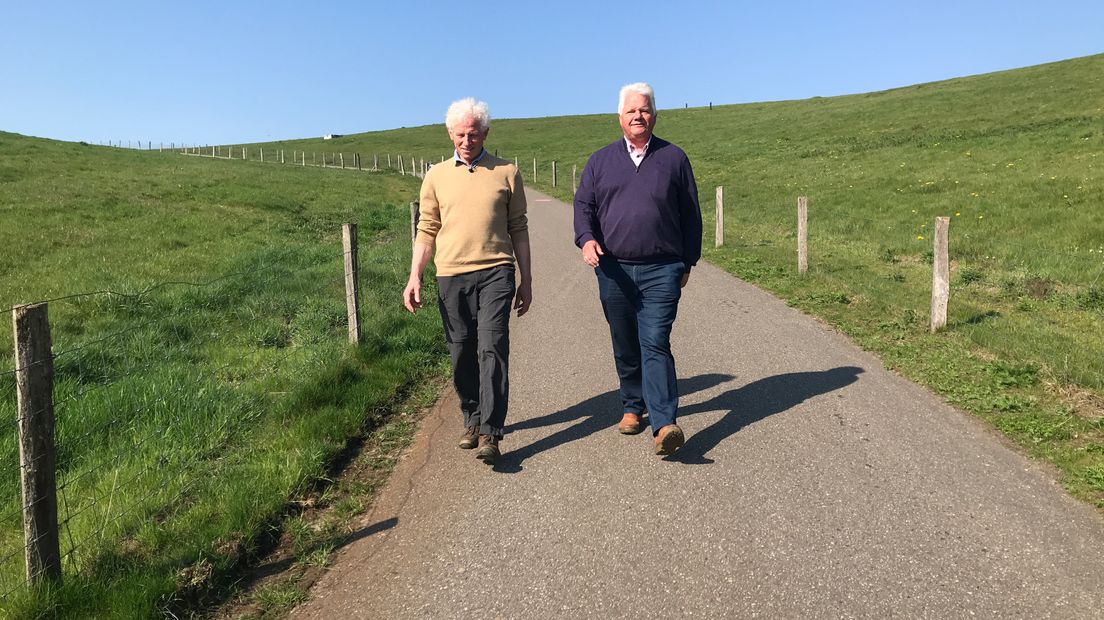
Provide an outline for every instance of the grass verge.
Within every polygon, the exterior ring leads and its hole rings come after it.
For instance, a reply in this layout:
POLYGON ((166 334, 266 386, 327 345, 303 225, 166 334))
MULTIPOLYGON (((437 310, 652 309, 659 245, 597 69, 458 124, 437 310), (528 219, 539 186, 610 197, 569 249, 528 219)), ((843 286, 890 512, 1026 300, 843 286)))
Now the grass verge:
MULTIPOLYGON (((396 301, 409 264, 408 200, 416 194, 417 182, 394 175, 355 174, 240 162, 236 165, 170 154, 130 152, 0 134, 0 208, 5 224, 0 239, 9 248, 0 267, 0 307, 49 298, 54 347, 60 517, 62 521, 63 580, 59 586, 35 590, 23 587, 17 451, 12 432, 0 439, 0 518, 3 522, 0 612, 12 617, 154 617, 199 603, 267 543, 288 513, 288 498, 302 497, 346 449, 349 438, 365 434, 386 421, 401 397, 439 374, 443 354, 439 318, 428 312, 410 318, 396 301), (364 340, 357 348, 346 344, 340 224, 359 223, 364 340)), ((0 374, 0 419, 14 421, 14 376, 0 374)), ((11 360, 10 332, 0 336, 0 353, 11 360)))

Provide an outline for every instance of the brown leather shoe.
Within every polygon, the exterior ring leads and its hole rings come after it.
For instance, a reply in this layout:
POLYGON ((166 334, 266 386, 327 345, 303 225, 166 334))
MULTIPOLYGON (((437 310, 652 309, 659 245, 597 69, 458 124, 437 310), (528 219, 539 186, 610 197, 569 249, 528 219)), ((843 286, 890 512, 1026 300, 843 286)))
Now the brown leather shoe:
POLYGON ((618 431, 623 434, 630 435, 641 433, 642 428, 641 414, 626 412, 618 426, 618 431))
POLYGON ((491 435, 481 435, 478 436, 478 448, 475 454, 476 458, 489 465, 493 465, 500 455, 500 451, 498 445, 499 441, 497 436, 491 435))
POLYGON ((655 453, 658 455, 669 455, 673 453, 686 442, 683 431, 676 424, 671 424, 665 426, 660 429, 655 438, 655 453))
POLYGON ((478 427, 472 427, 466 429, 457 446, 462 449, 472 449, 477 447, 479 435, 478 432, 478 427))

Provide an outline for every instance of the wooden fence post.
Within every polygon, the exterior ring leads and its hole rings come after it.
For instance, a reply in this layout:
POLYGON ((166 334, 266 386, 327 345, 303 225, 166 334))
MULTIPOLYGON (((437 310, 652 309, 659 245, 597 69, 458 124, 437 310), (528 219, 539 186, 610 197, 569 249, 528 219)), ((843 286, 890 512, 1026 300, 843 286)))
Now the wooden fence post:
POLYGON ((340 153, 340 165, 341 169, 345 169, 344 153, 340 153))
POLYGON ((359 343, 360 337, 359 291, 357 253, 357 224, 344 224, 342 228, 342 234, 344 253, 345 282, 348 320, 348 332, 349 342, 355 344, 359 343))
POLYGON ((387 155, 387 165, 388 169, 392 169, 391 155, 389 152, 387 155))
POLYGON ((13 311, 14 342, 18 409, 18 428, 20 449, 26 570, 28 582, 34 585, 48 579, 57 582, 61 576, 56 487, 56 458, 54 438, 53 369, 47 303, 15 307, 13 311))
POLYGON ((537 161, 535 157, 533 160, 533 183, 535 184, 537 180, 537 161))
POLYGON ((419 220, 419 201, 412 201, 410 204, 410 211, 411 231, 412 243, 416 239, 417 227, 419 220))
POLYGON ((411 159, 410 172, 411 176, 416 177, 417 177, 416 166, 416 162, 414 156, 412 155, 411 159))
POLYGON ((807 234, 807 224, 808 198, 803 196, 798 198, 797 208, 798 214, 797 232, 798 252, 798 270, 800 274, 806 274, 808 267, 807 234))
POLYGON ((577 165, 573 163, 572 172, 572 194, 574 197, 577 187, 577 165))
POLYGON ((264 162, 264 158, 263 147, 259 147, 260 161, 261 162, 263 163, 264 162))
POLYGON ((724 241, 724 227, 723 186, 718 186, 716 189, 715 221, 715 248, 723 247, 724 241))
POLYGON ((374 171, 378 171, 379 167, 379 161, 378 154, 374 153, 373 158, 373 169, 374 171))
POLYGON ((554 159, 552 162, 552 187, 556 187, 557 183, 557 165, 554 159))
POLYGON ((931 332, 933 333, 946 326, 949 295, 949 258, 948 247, 949 217, 936 217, 933 246, 933 276, 931 310, 931 332))

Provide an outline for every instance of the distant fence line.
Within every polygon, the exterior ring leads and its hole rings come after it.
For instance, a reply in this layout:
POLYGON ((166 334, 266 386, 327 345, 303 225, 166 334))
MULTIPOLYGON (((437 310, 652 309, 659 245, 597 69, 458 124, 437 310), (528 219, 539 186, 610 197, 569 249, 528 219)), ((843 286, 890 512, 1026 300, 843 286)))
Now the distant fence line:
POLYGON ((432 164, 423 158, 419 159, 412 155, 385 153, 372 153, 370 166, 360 152, 347 153, 340 151, 310 151, 294 149, 289 152, 285 149, 266 149, 262 147, 241 147, 231 146, 177 147, 171 144, 170 151, 185 155, 228 160, 249 161, 348 170, 377 172, 383 170, 391 170, 403 175, 422 177, 432 164))
MULTIPOLYGON (((933 244, 933 277, 930 319, 930 332, 935 332, 946 327, 949 296, 948 217, 937 217, 935 221, 933 244)), ((797 216, 795 229, 797 240, 797 273, 804 275, 808 270, 808 198, 803 196, 797 199, 797 216)), ((422 158, 419 165, 411 154, 409 168, 405 164, 406 155, 396 155, 393 166, 390 154, 386 154, 387 169, 397 170, 400 174, 423 177, 432 164, 422 158)), ((724 203, 723 186, 718 186, 716 190, 715 209, 715 248, 721 248, 724 243, 724 203)), ((227 159, 234 159, 232 147, 185 147, 177 151, 184 154, 227 159)), ((317 153, 311 152, 312 164, 321 167, 346 169, 344 157, 341 153, 322 153, 321 163, 317 164, 317 153)), ((550 160, 549 182, 555 189, 558 184, 558 160, 550 160)), ((532 176, 529 180, 530 184, 537 185, 540 168, 538 157, 532 159, 532 176)), ((306 151, 292 151, 292 162, 306 165, 306 151)), ((577 189, 577 164, 572 164, 572 196, 577 189)), ((361 156, 354 152, 352 159, 354 169, 363 170, 361 156)), ((286 163, 284 150, 277 150, 275 156, 271 155, 267 161, 274 161, 273 157, 278 157, 278 163, 286 163)), ((372 171, 380 171, 380 156, 374 153, 372 171)), ((266 161, 263 148, 257 147, 257 159, 262 162, 266 161)), ((242 146, 240 159, 247 161, 249 152, 242 146)), ((514 156, 515 166, 519 166, 519 158, 514 156)), ((444 161, 447 156, 442 156, 440 161, 444 161)))
MULTIPOLYGON (((122 376, 105 383, 90 381, 88 387, 63 400, 55 400, 55 360, 71 355, 92 344, 113 340, 136 329, 132 326, 68 349, 61 349, 52 338, 48 310, 50 303, 108 295, 139 297, 159 288, 171 285, 211 286, 239 275, 255 275, 267 269, 263 267, 247 273, 231 274, 204 283, 168 282, 153 286, 135 295, 102 291, 68 295, 54 299, 24 304, 11 308, 14 336, 14 369, 0 373, 0 380, 13 379, 18 442, 22 521, 24 533, 22 547, 0 549, 0 568, 9 567, 0 574, 11 574, 9 563, 22 554, 26 577, 17 583, 0 583, 0 601, 6 598, 23 586, 58 582, 63 578, 63 561, 92 540, 74 540, 71 531, 64 540, 62 534, 70 522, 97 506, 108 505, 93 521, 102 525, 89 538, 101 537, 111 524, 127 516, 138 508, 112 507, 113 498, 83 497, 67 500, 60 494, 66 487, 96 472, 88 471, 74 475, 70 471, 67 483, 59 480, 58 449, 55 432, 55 413, 89 393, 105 388, 142 370, 131 368, 122 376), (69 548, 62 552, 63 539, 69 548)), ((348 341, 354 344, 362 341, 357 224, 344 224, 341 231, 344 291, 347 311, 348 341)), ((118 481, 123 489, 148 473, 162 474, 163 463, 151 463, 129 480, 118 481)), ((264 287, 274 285, 283 279, 274 272, 264 287)), ((127 420, 110 420, 106 426, 127 425, 127 420)), ((236 364, 232 359, 224 367, 210 371, 216 374, 236 364)), ((125 454, 119 453, 110 465, 118 466, 125 454)), ((320 290, 328 290, 331 283, 319 282, 320 290)), ((1 515, 5 520, 15 520, 15 513, 1 515)), ((92 429, 81 438, 90 436, 104 429, 92 429)), ((151 495, 137 501, 138 505, 150 499, 151 495)), ((334 284, 342 279, 335 272, 334 284)), ((273 264, 267 268, 276 269, 281 265, 273 264)), ((290 355, 292 347, 283 354, 290 355)))
MULTIPOLYGON (((293 149, 289 156, 286 149, 266 149, 262 147, 226 146, 180 146, 170 143, 168 150, 185 155, 228 160, 251 161, 348 170, 377 172, 383 170, 396 171, 400 174, 422 178, 434 162, 425 158, 412 155, 385 153, 372 153, 370 168, 360 152, 349 153, 346 163, 346 153, 339 151, 310 151, 293 149)), ((549 177, 552 187, 558 187, 558 160, 551 160, 549 177)), ((527 182, 534 184, 538 181, 539 159, 532 158, 533 175, 527 182)), ((572 195, 577 189, 578 165, 572 164, 572 195)), ((452 155, 441 155, 438 163, 449 159, 452 155)), ((520 170, 519 157, 514 156, 514 163, 520 170)))
MULTIPOLYGON (((933 278, 930 320, 930 331, 935 332, 946 327, 949 295, 948 218, 942 217, 935 220, 933 247, 933 278)), ((802 196, 797 199, 797 215, 795 228, 797 240, 797 272, 803 275, 808 272, 808 197, 802 196)), ((721 248, 724 243, 724 199, 723 186, 718 186, 716 190, 715 209, 715 248, 721 248)), ((389 153, 387 159, 389 169, 396 169, 402 174, 423 177, 430 165, 423 158, 415 173, 416 164, 414 156, 410 156, 410 168, 405 167, 405 156, 396 156, 397 167, 392 167, 389 153)), ((210 150, 209 154, 193 147, 184 149, 185 154, 221 158, 222 147, 203 147, 210 150)), ((345 168, 344 157, 331 152, 329 166, 326 159, 327 154, 323 152, 321 167, 336 167, 345 168)), ((558 182, 558 168, 556 159, 550 161, 550 185, 556 189, 558 182)), ((529 182, 534 185, 538 182, 539 164, 538 158, 532 158, 532 176, 529 182)), ((577 189, 577 165, 572 164, 572 196, 577 189)), ((302 164, 306 166, 306 151, 293 151, 292 164, 298 156, 302 164)), ((360 155, 354 153, 353 158, 357 170, 361 170, 360 155)), ((379 156, 374 154, 372 171, 379 170, 379 156)), ((284 150, 278 150, 279 163, 285 163, 284 150)), ((265 162, 263 149, 258 149, 258 159, 265 162)), ((232 159, 231 147, 227 147, 225 159, 232 159)), ((241 159, 246 159, 248 154, 243 147, 241 159)), ((412 211, 412 226, 414 226, 416 214, 412 211)), ((515 167, 519 164, 519 158, 514 156, 515 167)), ((442 155, 441 161, 447 159, 442 155)), ((312 152, 312 163, 315 156, 312 152)))

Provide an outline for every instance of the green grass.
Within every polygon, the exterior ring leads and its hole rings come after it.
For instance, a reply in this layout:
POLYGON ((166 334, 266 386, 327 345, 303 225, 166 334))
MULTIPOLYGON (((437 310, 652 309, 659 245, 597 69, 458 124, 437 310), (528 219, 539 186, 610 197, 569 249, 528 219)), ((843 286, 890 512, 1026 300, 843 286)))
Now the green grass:
MULTIPOLYGON (((705 259, 824 319, 885 360, 888 366, 944 395, 951 402, 991 421, 1034 455, 1058 464, 1070 491, 1104 508, 1104 487, 1100 479, 1104 383, 1104 189, 1104 54, 1034 67, 858 95, 707 108, 662 110, 666 93, 660 92, 657 134, 685 148, 694 166, 706 224, 705 259), (933 219, 949 216, 952 283, 948 330, 935 335, 928 334, 933 219), (796 274, 796 197, 809 196, 810 272, 803 277, 796 274), (725 247, 713 249, 714 187, 726 187, 725 247), (1033 383, 1010 385, 989 370, 992 364, 1037 368, 1033 383)), ((620 136, 614 113, 599 115, 494 121, 487 147, 519 162, 528 184, 570 201, 572 166, 581 171, 590 153, 620 136), (558 161, 558 187, 549 186, 552 160, 558 161), (540 162, 535 181, 531 167, 534 157, 540 162)), ((345 136, 331 141, 297 139, 268 146, 312 152, 360 152, 370 164, 373 153, 403 153, 435 162, 451 151, 442 125, 345 136)))
MULTIPOLYGON (((375 429, 416 384, 441 372, 440 324, 433 312, 407 316, 397 301, 409 264, 408 201, 416 195, 417 182, 391 174, 357 174, 239 162, 234 164, 167 153, 144 153, 32 139, 0 133, 0 239, 0 308, 49 298, 55 362, 55 391, 64 578, 60 587, 34 593, 23 588, 13 375, 0 374, 0 416, 6 430, 0 443, 0 508, 2 515, 0 589, 13 594, 0 601, 0 613, 15 617, 150 617, 207 601, 283 519, 289 501, 320 476, 350 438, 375 429), (365 341, 357 348, 347 345, 340 224, 358 222, 365 341)), ((0 358, 12 360, 11 331, 1 331, 0 358)))

